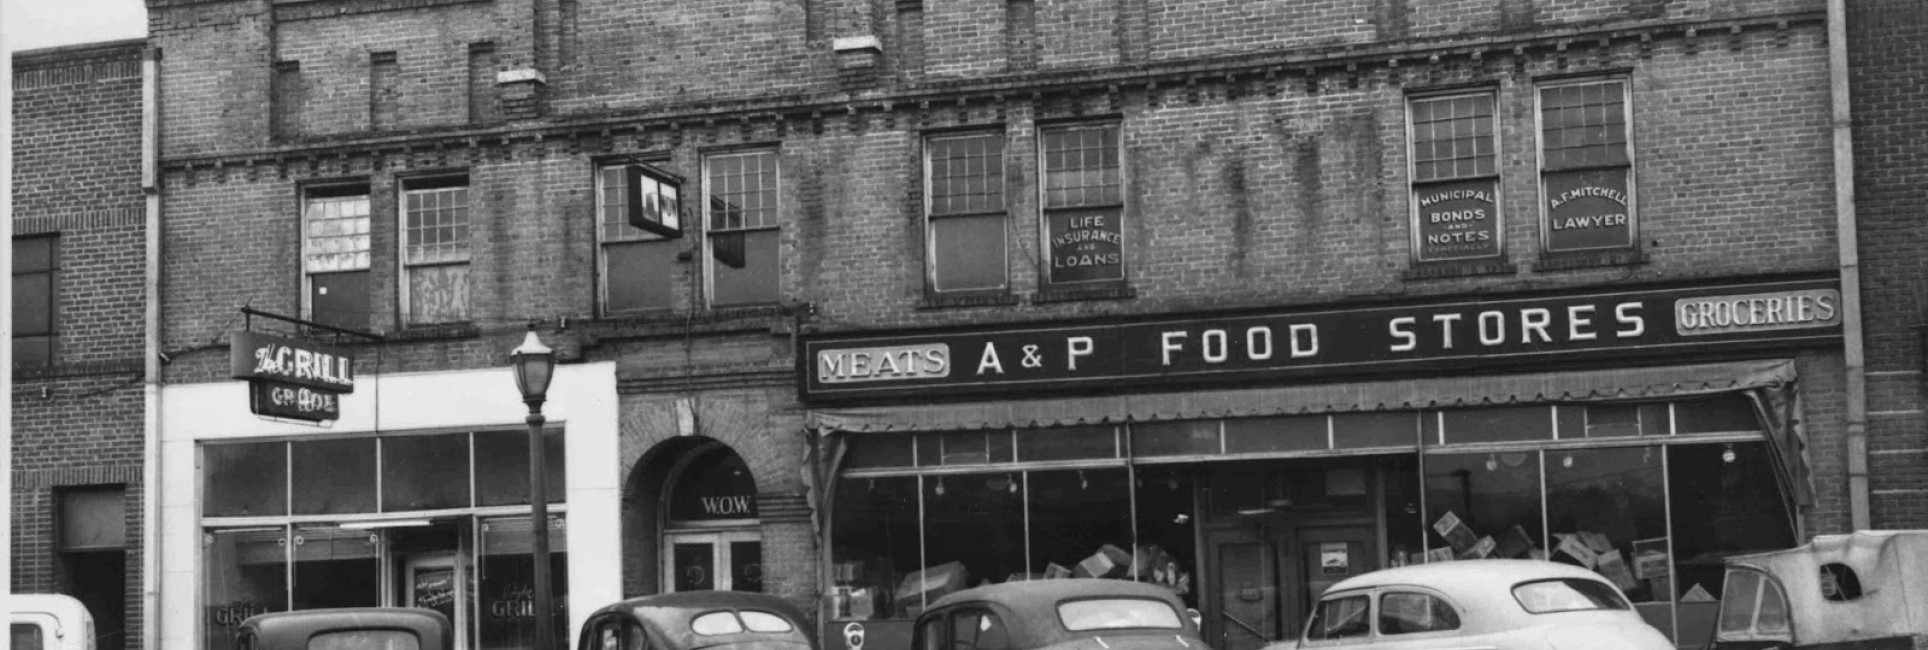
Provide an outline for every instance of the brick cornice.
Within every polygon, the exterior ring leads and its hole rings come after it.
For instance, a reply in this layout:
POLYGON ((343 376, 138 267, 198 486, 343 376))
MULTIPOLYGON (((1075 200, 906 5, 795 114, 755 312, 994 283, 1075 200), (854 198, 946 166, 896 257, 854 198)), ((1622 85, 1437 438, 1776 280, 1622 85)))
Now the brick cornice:
POLYGON ((311 138, 268 149, 163 158, 163 170, 171 174, 262 165, 276 167, 361 158, 473 149, 509 149, 606 141, 614 135, 663 137, 675 144, 723 129, 773 128, 778 134, 821 131, 841 123, 856 126, 871 118, 922 125, 934 114, 985 115, 984 122, 1001 121, 1010 102, 1055 103, 1070 115, 1116 113, 1125 94, 1152 96, 1154 101, 1199 101, 1210 88, 1224 89, 1218 96, 1275 95, 1291 85, 1315 88, 1341 80, 1349 84, 1375 72, 1385 72, 1403 86, 1403 79, 1425 79, 1428 70, 1467 65, 1517 69, 1530 58, 1571 57, 1628 47, 1644 58, 1660 43, 1679 40, 1690 54, 1701 49, 1738 48, 1749 34, 1769 34, 1784 43, 1795 28, 1825 25, 1826 12, 1797 12, 1712 20, 1640 21, 1581 26, 1498 36, 1452 37, 1255 53, 1089 69, 1024 73, 969 79, 907 83, 858 93, 839 92, 676 103, 634 110, 555 116, 541 123, 481 128, 453 127, 392 133, 311 138))

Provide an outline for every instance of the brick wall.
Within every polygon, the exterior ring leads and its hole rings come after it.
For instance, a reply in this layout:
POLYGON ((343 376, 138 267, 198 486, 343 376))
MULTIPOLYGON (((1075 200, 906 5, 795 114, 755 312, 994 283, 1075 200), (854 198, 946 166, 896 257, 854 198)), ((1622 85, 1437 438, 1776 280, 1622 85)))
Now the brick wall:
MULTIPOLYGON (((144 402, 141 383, 144 327, 145 210, 141 185, 142 83, 143 41, 120 41, 13 53, 13 228, 16 236, 52 235, 57 238, 56 345, 51 367, 15 369, 11 396, 13 543, 10 553, 13 592, 75 592, 57 544, 57 489, 70 486, 125 485, 129 567, 139 567, 144 402)), ((136 568, 124 578, 125 624, 138 631, 141 576, 136 568)), ((139 646, 138 632, 127 647, 139 646)))
POLYGON ((1862 275, 1863 311, 1868 377, 1868 429, 1872 526, 1885 529, 1928 527, 1928 396, 1923 387, 1924 324, 1928 324, 1928 226, 1921 213, 1928 200, 1928 186, 1920 181, 1928 169, 1928 115, 1919 109, 1928 99, 1928 79, 1922 71, 1928 64, 1928 4, 1917 0, 1876 0, 1849 4, 1849 56, 1855 156, 1855 204, 1862 275))

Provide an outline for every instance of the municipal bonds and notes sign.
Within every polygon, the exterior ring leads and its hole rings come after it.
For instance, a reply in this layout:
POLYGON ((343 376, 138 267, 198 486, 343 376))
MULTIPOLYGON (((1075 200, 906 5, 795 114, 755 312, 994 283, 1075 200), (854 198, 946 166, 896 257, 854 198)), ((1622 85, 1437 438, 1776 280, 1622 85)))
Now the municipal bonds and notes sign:
POLYGON ((814 403, 882 398, 1036 394, 1042 390, 1180 389, 1187 381, 1231 383, 1466 370, 1506 365, 1537 367, 1564 360, 1657 357, 1825 343, 1841 336, 1841 300, 1836 278, 1814 278, 1470 298, 1458 297, 1356 306, 1295 307, 1259 312, 1190 315, 1082 324, 1013 325, 925 332, 825 334, 805 337, 799 356, 801 398, 814 403))
POLYGON ((354 386, 354 361, 352 356, 329 347, 310 342, 245 331, 230 332, 231 377, 249 381, 251 411, 259 415, 316 422, 340 419, 340 395, 352 393, 354 386))

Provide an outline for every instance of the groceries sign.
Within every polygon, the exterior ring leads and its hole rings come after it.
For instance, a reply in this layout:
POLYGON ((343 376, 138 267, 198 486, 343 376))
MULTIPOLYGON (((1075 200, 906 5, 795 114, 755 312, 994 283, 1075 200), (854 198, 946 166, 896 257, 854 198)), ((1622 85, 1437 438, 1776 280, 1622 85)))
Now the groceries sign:
POLYGON ((314 343, 244 331, 230 332, 231 377, 249 380, 251 409, 256 414, 290 419, 320 422, 339 418, 339 396, 354 391, 353 356, 314 343))
POLYGON ((1409 373, 1418 369, 1445 370, 1583 357, 1659 355, 1830 340, 1840 337, 1840 298, 1835 279, 1816 279, 1528 297, 1443 300, 1357 308, 1298 309, 1084 325, 988 328, 920 334, 810 336, 800 357, 801 397, 815 401, 927 395, 1022 393, 1048 388, 1171 387, 1174 380, 1227 381, 1302 379, 1324 376, 1409 373))

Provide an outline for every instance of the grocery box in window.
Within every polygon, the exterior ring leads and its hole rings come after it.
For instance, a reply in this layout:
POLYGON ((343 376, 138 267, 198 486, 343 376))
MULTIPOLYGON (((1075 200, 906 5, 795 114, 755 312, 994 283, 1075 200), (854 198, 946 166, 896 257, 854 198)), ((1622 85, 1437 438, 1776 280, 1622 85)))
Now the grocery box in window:
POLYGON ((1094 554, 1079 562, 1073 570, 1073 577, 1087 577, 1106 578, 1121 577, 1128 574, 1133 560, 1132 556, 1116 546, 1104 543, 1094 554))
POLYGON ((896 593, 896 601, 900 607, 918 607, 922 605, 920 597, 933 601, 945 595, 966 588, 968 582, 966 569, 962 563, 956 561, 929 567, 905 576, 896 593))

